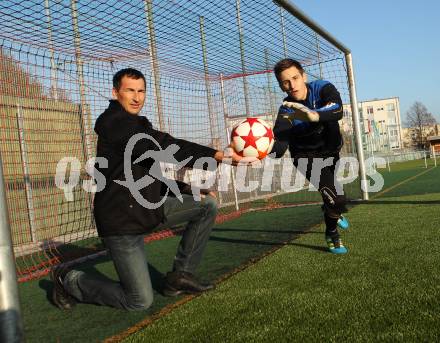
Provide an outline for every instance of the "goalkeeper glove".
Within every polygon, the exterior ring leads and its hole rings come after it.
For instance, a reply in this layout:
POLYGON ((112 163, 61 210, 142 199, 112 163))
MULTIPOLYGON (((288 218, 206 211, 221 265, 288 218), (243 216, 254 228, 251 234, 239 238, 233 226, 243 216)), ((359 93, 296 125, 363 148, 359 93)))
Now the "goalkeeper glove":
POLYGON ((290 108, 294 110, 294 114, 283 114, 282 117, 291 121, 295 119, 307 122, 318 122, 319 120, 319 115, 318 113, 299 103, 293 102, 284 101, 283 106, 290 108))

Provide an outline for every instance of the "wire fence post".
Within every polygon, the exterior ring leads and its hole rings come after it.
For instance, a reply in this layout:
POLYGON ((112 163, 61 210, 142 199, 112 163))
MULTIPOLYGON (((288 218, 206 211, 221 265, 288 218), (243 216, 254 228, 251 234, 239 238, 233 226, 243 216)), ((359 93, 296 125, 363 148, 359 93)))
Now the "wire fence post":
POLYGON ((45 0, 45 9, 47 20, 48 42, 49 49, 50 53, 51 71, 51 85, 52 95, 55 100, 59 99, 58 98, 58 94, 57 75, 56 66, 54 58, 54 52, 52 34, 52 22, 50 9, 49 0, 45 0))
POLYGON ((33 196, 32 185, 29 171, 28 152, 24 132, 23 117, 22 110, 20 104, 17 104, 17 110, 16 114, 17 118, 18 134, 20 149, 22 164, 24 178, 25 190, 28 212, 29 223, 30 227, 31 239, 32 242, 37 242, 36 228, 35 219, 35 214, 33 202, 33 196))
POLYGON ((92 135, 90 112, 88 115, 86 112, 88 107, 86 100, 86 94, 84 76, 84 63, 82 59, 81 48, 81 41, 79 29, 78 19, 77 0, 71 0, 71 9, 72 23, 74 34, 74 40, 77 76, 79 88, 81 125, 82 133, 84 144, 84 153, 86 162, 93 156, 92 148, 91 133, 92 135))
POLYGON ((315 31, 316 46, 317 52, 317 56, 319 67, 320 75, 320 79, 323 79, 323 72, 320 53, 319 37, 317 33, 315 31))
POLYGON ((149 43, 150 60, 153 85, 153 96, 156 101, 156 111, 158 119, 160 131, 165 131, 165 125, 163 115, 162 99, 161 95, 160 82, 160 73, 157 55, 156 39, 155 32, 153 16, 152 0, 144 0, 144 6, 147 24, 149 43))
POLYGON ((12 243, 11 234, 6 197, 3 170, 3 163, 0 155, 0 342, 24 342, 23 326, 19 299, 15 261, 12 243))
POLYGON ((243 90, 244 94, 245 106, 246 116, 250 116, 250 105, 248 91, 248 84, 246 76, 245 50, 244 47, 244 39, 243 32, 241 24, 240 5, 240 0, 236 0, 236 15, 238 31, 239 35, 240 51, 242 69, 243 77, 243 90))
MULTIPOLYGON (((79 87, 80 103, 79 111, 80 119, 80 125, 82 141, 83 142, 84 164, 92 158, 94 154, 92 148, 93 144, 92 137, 93 132, 92 131, 91 114, 89 106, 87 106, 86 97, 86 91, 85 87, 83 63, 81 51, 81 41, 78 20, 77 0, 71 0, 71 14, 74 37, 75 56, 76 62, 76 68, 79 87)), ((92 223, 94 223, 93 207, 94 193, 89 193, 88 191, 86 199, 88 199, 88 206, 92 220, 92 223)))
POLYGON ((282 37, 283 47, 284 58, 288 58, 288 52, 286 35, 284 19, 283 7, 279 7, 280 22, 281 28, 282 37))
POLYGON ((209 72, 207 55, 205 35, 204 26, 204 16, 199 16, 200 31, 202 52, 204 71, 204 75, 206 92, 208 112, 210 121, 209 126, 212 139, 212 145, 215 149, 219 150, 221 149, 219 140, 219 136, 217 133, 218 125, 216 115, 215 115, 212 103, 212 97, 209 78, 209 72))
MULTIPOLYGON (((230 135, 227 118, 228 118, 228 112, 225 95, 223 75, 221 74, 220 73, 220 78, 221 94, 223 110, 223 114, 225 129, 226 137, 228 144, 228 146, 231 142, 230 135)), ((235 179, 235 175, 232 167, 231 166, 230 173, 231 171, 232 184, 232 188, 233 190, 235 207, 238 212, 239 209, 239 205, 237 192, 236 187, 235 179)))
POLYGON ((269 98, 270 110, 272 114, 272 121, 274 122, 276 118, 276 113, 275 106, 272 94, 273 87, 272 84, 272 73, 268 71, 272 69, 270 65, 269 58, 269 51, 267 48, 264 50, 265 56, 265 63, 267 71, 267 76, 268 90, 269 98))
MULTIPOLYGON (((211 87, 209 77, 209 71, 207 53, 205 34, 204 23, 204 17, 199 15, 199 25, 201 42, 202 54, 204 70, 204 76, 206 92, 209 121, 208 125, 210 130, 211 137, 212 147, 218 150, 222 149, 220 142, 219 126, 217 121, 217 117, 214 111, 214 108, 212 102, 212 98, 211 87)), ((222 195, 221 192, 218 192, 219 204, 223 203, 222 195)), ((217 169, 217 179, 219 175, 219 169, 217 169)))

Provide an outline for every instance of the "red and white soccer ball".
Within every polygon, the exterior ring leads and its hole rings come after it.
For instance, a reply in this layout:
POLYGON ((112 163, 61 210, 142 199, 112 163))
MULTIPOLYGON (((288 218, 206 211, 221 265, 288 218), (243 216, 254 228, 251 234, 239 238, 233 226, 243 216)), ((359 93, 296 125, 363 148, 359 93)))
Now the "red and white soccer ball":
POLYGON ((274 135, 270 124, 259 118, 253 118, 249 117, 242 121, 235 126, 234 127, 231 133, 231 142, 234 149, 237 154, 244 157, 256 157, 262 160, 271 150, 274 143, 274 135))

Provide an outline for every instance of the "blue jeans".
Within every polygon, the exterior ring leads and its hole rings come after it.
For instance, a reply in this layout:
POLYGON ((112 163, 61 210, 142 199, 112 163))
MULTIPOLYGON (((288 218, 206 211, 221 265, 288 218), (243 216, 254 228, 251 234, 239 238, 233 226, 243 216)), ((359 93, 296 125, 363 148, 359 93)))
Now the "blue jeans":
MULTIPOLYGON (((82 271, 74 270, 70 271, 64 279, 64 285, 67 292, 81 302, 99 304, 129 310, 141 310, 149 308, 153 301, 153 291, 145 253, 143 235, 127 235, 123 236, 111 236, 102 238, 109 252, 119 278, 119 282, 101 279, 82 271)), ((172 227, 187 223, 186 227, 178 247, 174 261, 173 270, 194 273, 200 262, 217 214, 217 201, 209 195, 199 202, 195 201, 192 196, 183 194, 183 204, 176 198, 169 196, 163 205, 166 221, 159 228, 172 227)))

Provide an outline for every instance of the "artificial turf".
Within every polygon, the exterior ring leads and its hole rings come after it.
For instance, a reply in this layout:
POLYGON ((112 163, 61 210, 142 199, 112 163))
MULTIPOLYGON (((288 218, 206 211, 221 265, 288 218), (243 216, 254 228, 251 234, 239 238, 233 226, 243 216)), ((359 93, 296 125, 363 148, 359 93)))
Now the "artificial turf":
MULTIPOLYGON (((167 298, 156 292, 153 306, 148 311, 130 312, 100 306, 80 304, 70 311, 61 311, 53 306, 50 301, 52 282, 46 277, 41 279, 20 284, 19 288, 25 328, 25 334, 27 342, 80 342, 99 341, 123 331, 166 306, 179 300, 181 298, 167 298)), ((257 257, 291 239, 321 221, 321 211, 319 206, 300 207, 284 211, 282 216, 277 212, 256 212, 216 226, 213 231, 202 263, 199 269, 199 274, 202 279, 213 280, 220 278, 252 259, 257 257)), ((145 248, 150 266, 150 271, 155 289, 160 289, 162 276, 171 268, 179 237, 148 243, 145 248)), ((116 279, 116 275, 112 263, 107 256, 82 265, 78 267, 101 276, 116 279)))
MULTIPOLYGON (((438 231, 440 224, 440 182, 440 168, 435 168, 416 178, 397 187, 366 204, 362 204, 352 209, 349 216, 352 227, 343 237, 350 251, 346 256, 333 256, 323 250, 323 226, 299 238, 223 283, 214 291, 192 300, 133 335, 127 337, 126 342, 322 342, 367 342, 378 341, 432 342, 440 340, 440 266, 440 238, 438 231)), ((277 210, 280 221, 289 210, 277 210)))
MULTIPOLYGON (((279 324, 275 325, 269 322, 261 327, 270 333, 279 326, 286 326, 289 332, 297 326, 282 320, 277 313, 286 313, 288 306, 295 314, 295 307, 301 308, 301 301, 292 304, 287 299, 294 298, 310 289, 311 299, 318 299, 315 294, 332 295, 332 286, 327 291, 328 281, 331 285, 337 281, 325 278, 329 275, 340 275, 343 280, 349 280, 347 265, 343 260, 357 258, 358 264, 370 266, 369 260, 381 257, 358 254, 363 250, 359 248, 375 240, 373 227, 364 222, 371 220, 381 221, 380 217, 385 213, 385 221, 391 222, 390 227, 395 227, 400 220, 394 220, 394 214, 418 212, 415 206, 420 206, 427 222, 438 220, 436 206, 440 191, 438 180, 440 168, 430 169, 423 175, 405 183, 404 182, 426 170, 419 165, 411 162, 406 169, 404 164, 399 164, 389 173, 381 169, 385 179, 385 186, 399 185, 368 204, 357 206, 349 215, 354 228, 344 236, 351 251, 349 255, 337 257, 327 254, 324 248, 321 210, 317 205, 261 212, 253 212, 215 227, 199 270, 202 279, 218 279, 286 242, 290 242, 286 248, 274 254, 274 258, 286 250, 292 254, 271 265, 272 273, 262 272, 262 276, 253 276, 255 283, 240 283, 243 295, 225 294, 223 290, 233 286, 229 286, 261 264, 265 265, 272 257, 266 258, 253 267, 220 284, 219 289, 192 301, 159 320, 129 339, 141 341, 193 341, 192 336, 180 335, 174 337, 165 333, 174 331, 173 325, 188 327, 196 340, 206 341, 210 326, 218 335, 218 341, 222 335, 233 341, 249 341, 253 331, 269 339, 260 330, 261 321, 256 320, 255 330, 248 327, 254 316, 278 318, 279 324), (194 324, 190 318, 173 320, 174 316, 187 316, 184 311, 198 305, 200 301, 207 301, 201 314, 206 313, 210 316, 194 317, 194 324), (229 316, 224 317, 221 312, 230 306, 229 315, 236 323, 231 326, 238 325, 243 330, 232 336, 228 334, 229 316), (270 287, 283 289, 283 284, 289 291, 284 302, 279 303, 270 287), (410 194, 426 194, 421 197, 384 198, 389 195, 410 194), (222 307, 208 306, 212 299, 212 305, 216 303, 216 296, 223 294, 222 307), (276 277, 291 276, 283 282, 276 277), (217 320, 210 322, 211 312, 217 320), (241 304, 243 296, 250 299, 241 304), (308 235, 300 235, 305 231, 310 231, 308 235), (343 270, 342 274, 333 272, 343 270)), ((156 292, 154 304, 148 311, 130 312, 92 305, 81 304, 71 311, 66 312, 56 309, 49 301, 52 285, 48 278, 19 284, 20 293, 27 341, 44 342, 58 341, 65 342, 80 342, 99 341, 120 333, 151 316, 167 306, 182 299, 166 298, 156 292)), ((172 238, 147 244, 146 249, 155 289, 159 289, 162 276, 170 268, 179 238, 172 238)), ((106 256, 97 260, 82 265, 81 268, 116 279, 112 264, 106 256)), ((392 229, 393 234, 397 237, 406 237, 396 229, 392 229)), ((434 250, 423 254, 438 258, 434 250)), ((330 308, 325 302, 311 306, 330 308)), ((344 298, 359 297, 358 293, 348 294, 344 298)), ((323 313, 323 320, 334 320, 323 313)), ((394 240, 396 248, 400 247, 400 240, 394 240)), ((411 218, 421 224, 416 214, 411 218)), ((336 285, 338 289, 344 289, 345 285, 336 285)), ((301 312, 298 316, 302 320, 305 314, 301 312)), ((348 283, 356 284, 356 277, 348 283)), ((299 326, 299 318, 292 318, 299 326)), ((319 311, 311 315, 320 317, 319 311)), ((346 311, 341 307, 337 312, 346 311)), ((413 249, 414 254, 421 250, 413 249)))

